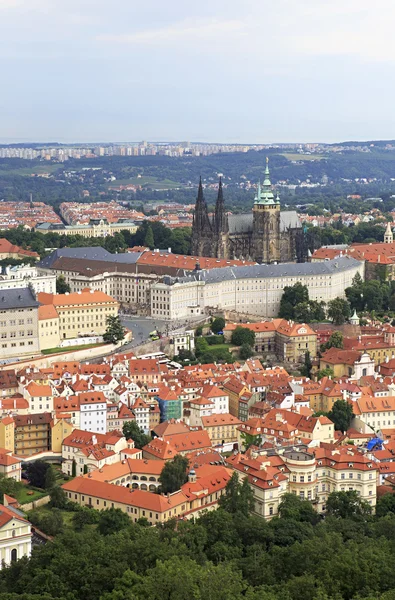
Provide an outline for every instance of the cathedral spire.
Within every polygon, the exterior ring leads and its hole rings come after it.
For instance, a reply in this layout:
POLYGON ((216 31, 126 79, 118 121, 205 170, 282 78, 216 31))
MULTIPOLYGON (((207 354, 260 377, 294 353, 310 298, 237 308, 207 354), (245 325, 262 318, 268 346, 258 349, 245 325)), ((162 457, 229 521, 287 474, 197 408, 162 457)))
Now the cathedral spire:
POLYGON ((217 233, 226 233, 228 228, 227 227, 227 219, 225 209, 223 194, 222 178, 220 176, 219 182, 218 193, 215 210, 214 224, 215 224, 214 228, 217 233))

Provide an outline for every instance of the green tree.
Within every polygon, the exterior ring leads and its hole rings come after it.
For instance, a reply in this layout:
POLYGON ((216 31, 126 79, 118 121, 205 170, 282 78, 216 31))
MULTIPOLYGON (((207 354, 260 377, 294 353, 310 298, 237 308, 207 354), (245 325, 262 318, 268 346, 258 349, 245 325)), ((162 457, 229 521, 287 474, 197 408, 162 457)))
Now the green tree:
POLYGON ((329 368, 326 368, 319 370, 316 374, 317 379, 319 382, 322 378, 327 377, 333 378, 334 377, 334 373, 333 369, 329 368))
POLYGON ((343 334, 338 331, 334 331, 336 332, 332 333, 328 341, 324 344, 322 344, 321 349, 322 352, 331 348, 334 347, 334 348, 343 349, 344 345, 343 338, 343 334))
POLYGON ((304 303, 308 303, 309 299, 308 287, 298 282, 292 286, 286 286, 283 292, 280 303, 279 316, 280 318, 291 319, 295 319, 295 307, 300 304, 304 303))
POLYGON ((254 509, 254 495, 247 478, 244 478, 242 483, 239 482, 239 478, 237 472, 235 471, 226 485, 225 492, 220 498, 218 502, 218 505, 229 513, 236 513, 240 512, 246 516, 254 509))
POLYGON ((254 350, 249 344, 243 343, 239 350, 239 356, 241 360, 246 360, 252 357, 254 353, 254 350))
POLYGON ((328 497, 326 504, 326 511, 328 515, 345 519, 357 517, 365 517, 371 514, 372 510, 371 506, 364 500, 359 497, 356 490, 348 491, 332 492, 328 497))
POLYGON ((114 344, 124 339, 125 337, 125 330, 120 318, 119 315, 113 316, 109 315, 106 320, 107 326, 106 331, 103 336, 103 339, 105 342, 114 344))
POLYGON ((72 476, 73 478, 76 477, 76 462, 74 458, 73 457, 72 466, 72 476))
POLYGON ((48 467, 45 474, 45 489, 48 491, 52 490, 55 487, 56 483, 56 477, 54 469, 52 465, 48 465, 48 467))
POLYGON ((73 525, 76 531, 81 531, 84 529, 85 525, 89 525, 98 523, 100 517, 100 513, 93 508, 85 507, 80 507, 82 508, 74 513, 72 519, 73 525))
POLYGON ((178 454, 170 461, 166 462, 159 477, 159 481, 161 485, 161 491, 164 493, 172 493, 180 489, 183 484, 188 480, 187 470, 189 462, 187 458, 178 454))
POLYGON ((294 494, 286 493, 281 497, 281 501, 279 505, 279 516, 284 519, 302 522, 308 522, 315 525, 319 518, 311 503, 307 500, 303 500, 294 494))
POLYGON ((350 306, 347 300, 340 298, 336 298, 329 301, 328 304, 328 317, 332 320, 335 325, 340 325, 344 323, 350 316, 350 306))
POLYGON ((36 509, 28 513, 28 518, 31 523, 36 526, 40 529, 46 534, 52 536, 58 535, 63 532, 64 528, 64 523, 62 514, 60 510, 56 508, 51 508, 51 510, 49 511, 42 512, 36 509))
POLYGON ((311 378, 312 363, 309 350, 305 352, 304 362, 303 366, 300 369, 301 375, 308 378, 311 378))
POLYGON ((221 317, 216 317, 213 321, 210 326, 211 330, 214 334, 217 334, 224 329, 225 325, 225 319, 221 317))
POLYGON ((247 450, 252 446, 260 446, 262 442, 262 435, 256 434, 258 435, 253 435, 246 432, 242 432, 241 435, 242 444, 245 450, 247 450))
POLYGON ((98 523, 98 528, 99 532, 103 535, 109 535, 122 530, 130 526, 130 519, 128 515, 120 509, 116 508, 111 508, 109 509, 100 511, 98 523))
POLYGON ((144 240, 144 246, 145 246, 151 249, 154 249, 155 245, 153 230, 151 226, 149 225, 147 228, 146 234, 144 240))
POLYGON ((56 293, 59 294, 64 294, 71 291, 70 285, 66 282, 64 275, 59 275, 56 280, 56 293))
POLYGON ((25 469, 26 475, 31 485, 38 488, 45 489, 46 481, 46 477, 47 471, 52 467, 47 463, 42 460, 37 460, 26 464, 25 469))
POLYGON ((238 326, 232 333, 231 340, 232 344, 239 346, 246 344, 253 347, 255 343, 255 333, 251 330, 242 326, 238 326))
POLYGON ((376 513, 377 517, 384 517, 389 514, 395 514, 395 495, 393 491, 386 493, 377 500, 376 507, 376 513))
POLYGON ((60 509, 64 509, 68 506, 68 502, 66 494, 60 486, 56 485, 50 488, 50 506, 60 509))
POLYGON ((328 417, 334 424, 335 430, 339 430, 345 433, 349 428, 354 415, 353 410, 352 404, 345 400, 337 400, 333 405, 332 409, 328 412, 328 417))
POLYGON ((205 337, 197 337, 195 341, 195 353, 198 358, 206 352, 210 351, 209 345, 205 337))
POLYGON ((123 426, 123 434, 126 439, 132 439, 134 442, 136 448, 141 449, 151 441, 151 437, 145 434, 135 421, 126 421, 123 426))

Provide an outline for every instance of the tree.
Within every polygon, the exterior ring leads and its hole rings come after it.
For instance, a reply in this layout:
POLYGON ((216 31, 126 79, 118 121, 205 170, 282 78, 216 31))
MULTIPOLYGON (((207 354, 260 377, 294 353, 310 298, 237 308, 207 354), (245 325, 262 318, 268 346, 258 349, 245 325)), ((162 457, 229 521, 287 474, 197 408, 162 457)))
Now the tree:
POLYGON ((225 325, 225 319, 221 317, 216 317, 211 324, 210 328, 213 333, 217 334, 224 329, 225 325))
POLYGON ((67 497, 65 492, 60 486, 56 485, 50 489, 50 506, 60 509, 64 509, 67 507, 68 503, 67 497))
POLYGON ((246 344, 253 347, 255 343, 255 333, 251 330, 242 326, 238 326, 232 333, 231 340, 232 344, 239 346, 246 344))
POLYGON ((252 347, 249 344, 243 343, 239 350, 239 356, 241 360, 246 360, 253 356, 254 352, 252 347))
POLYGON ((72 476, 73 478, 76 477, 76 462, 74 458, 73 457, 72 466, 72 476))
POLYGON ((247 450, 252 446, 259 446, 262 442, 262 435, 256 434, 258 435, 254 435, 244 432, 241 433, 242 444, 245 450, 247 450))
POLYGON ((316 374, 317 379, 319 382, 322 378, 327 377, 333 378, 334 377, 334 373, 333 369, 329 368, 326 368, 319 370, 316 374))
POLYGON ((56 483, 56 477, 54 469, 52 465, 48 465, 48 467, 45 474, 45 490, 50 491, 55 487, 56 483))
POLYGON ((307 500, 303 500, 294 494, 290 493, 286 493, 281 497, 281 501, 279 505, 279 516, 284 519, 310 523, 315 524, 319 518, 311 503, 307 500))
POLYGON ((280 302, 279 317, 290 320, 295 318, 295 307, 300 304, 304 303, 308 303, 309 299, 308 287, 298 282, 292 286, 285 286, 280 302))
POLYGON ((197 357, 199 357, 206 352, 210 351, 209 345, 207 341, 204 337, 198 337, 195 341, 195 353, 197 357))
POLYGON ((25 469, 27 477, 31 485, 38 488, 45 489, 46 481, 46 475, 47 471, 50 467, 50 465, 41 460, 37 460, 26 464, 25 469))
POLYGON ((2 474, 0 474, 0 504, 3 503, 4 495, 5 494, 15 497, 18 493, 21 488, 22 484, 18 482, 12 478, 8 478, 2 474))
POLYGON ((64 294, 71 291, 70 285, 66 282, 64 275, 61 275, 57 277, 56 282, 56 293, 59 294, 64 294))
POLYGON ((307 350, 305 353, 304 363, 300 370, 302 376, 309 378, 311 378, 312 363, 309 350, 308 352, 307 350))
POLYGON ((349 428, 354 415, 353 410, 352 404, 345 400, 337 400, 333 405, 332 409, 328 412, 328 417, 334 424, 335 430, 339 430, 345 433, 349 428))
POLYGON ((384 517, 388 514, 395 515, 395 495, 393 491, 384 494, 382 497, 377 500, 376 509, 376 517, 384 517))
POLYGON ((155 245, 153 230, 151 226, 149 225, 147 228, 146 234, 144 240, 144 246, 145 246, 151 249, 154 249, 155 245))
POLYGON ((183 484, 188 480, 187 470, 189 462, 187 458, 179 454, 174 457, 174 460, 169 461, 165 464, 159 477, 159 481, 161 485, 161 491, 164 493, 172 493, 180 489, 183 484))
POLYGON ((57 535, 63 532, 64 528, 64 523, 62 514, 60 510, 56 508, 51 508, 51 510, 49 511, 42 512, 38 510, 33 510, 28 513, 28 517, 29 521, 35 525, 45 533, 48 535, 53 536, 57 535))
POLYGON ((336 298, 329 301, 328 304, 328 317, 332 320, 335 325, 340 325, 344 323, 350 316, 350 306, 347 300, 340 298, 336 298))
POLYGON ((108 316, 106 321, 107 323, 107 327, 106 331, 103 336, 103 339, 105 342, 114 344, 124 339, 125 337, 125 331, 120 318, 119 315, 113 316, 108 316))
POLYGON ((360 498, 355 490, 349 491, 332 492, 328 497, 326 504, 326 508, 327 514, 340 518, 347 519, 345 518, 364 517, 370 515, 372 510, 370 505, 364 500, 360 498))
POLYGON ((334 331, 336 332, 332 333, 328 341, 324 344, 322 344, 321 349, 322 352, 329 349, 333 347, 335 348, 342 349, 343 347, 343 334, 338 331, 334 331))
POLYGON ((81 507, 80 510, 76 511, 73 515, 72 519, 73 525, 76 531, 82 531, 85 525, 95 524, 98 523, 100 517, 100 513, 93 508, 85 507, 81 507))
POLYGON ((141 449, 151 441, 151 437, 145 434, 135 421, 126 421, 123 426, 123 433, 126 439, 133 439, 136 448, 141 449))
POLYGON ((100 511, 100 514, 98 522, 98 528, 99 532, 103 535, 109 535, 122 530, 130 526, 130 519, 128 515, 120 509, 116 508, 112 508, 100 511))
POLYGON ((254 509, 254 495, 246 477, 244 478, 242 483, 240 485, 238 473, 235 470, 226 486, 224 494, 219 498, 218 505, 229 513, 236 513, 240 512, 246 516, 254 509))

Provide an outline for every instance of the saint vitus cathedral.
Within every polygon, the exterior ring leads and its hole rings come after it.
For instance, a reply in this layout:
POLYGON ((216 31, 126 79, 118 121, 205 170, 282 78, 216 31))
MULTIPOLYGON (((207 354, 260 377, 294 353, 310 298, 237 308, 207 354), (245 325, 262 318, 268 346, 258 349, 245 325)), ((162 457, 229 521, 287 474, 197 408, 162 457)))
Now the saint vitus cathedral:
POLYGON ((259 184, 254 201, 252 212, 244 214, 227 215, 224 200, 222 183, 220 179, 214 215, 210 218, 204 197, 202 183, 200 181, 193 219, 192 232, 192 254, 196 256, 214 257, 216 258, 253 260, 259 263, 288 262, 305 262, 305 245, 303 228, 296 211, 280 211, 280 205, 279 196, 274 196, 272 189, 268 164, 268 159, 263 184, 259 184))

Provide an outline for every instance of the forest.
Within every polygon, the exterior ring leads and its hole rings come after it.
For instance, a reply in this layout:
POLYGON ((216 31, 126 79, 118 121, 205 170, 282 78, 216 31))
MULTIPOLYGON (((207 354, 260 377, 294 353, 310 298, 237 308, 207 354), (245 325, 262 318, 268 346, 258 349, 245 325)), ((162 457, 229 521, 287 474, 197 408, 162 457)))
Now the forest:
MULTIPOLYGON (((251 497, 247 486, 239 484, 237 496, 226 495, 217 511, 207 512, 195 521, 171 521, 155 527, 148 527, 144 520, 134 523, 116 508, 100 513, 98 526, 80 522, 78 529, 67 529, 47 544, 34 548, 31 558, 25 558, 0 571, 0 600, 325 600, 393 600, 395 596, 395 504, 393 494, 386 494, 378 503, 377 516, 371 515, 371 508, 353 492, 331 493, 328 498, 326 519, 319 517, 310 503, 290 494, 284 495, 279 508, 280 516, 268 521, 248 513, 251 497)), ((95 509, 80 509, 89 513, 95 509)))

